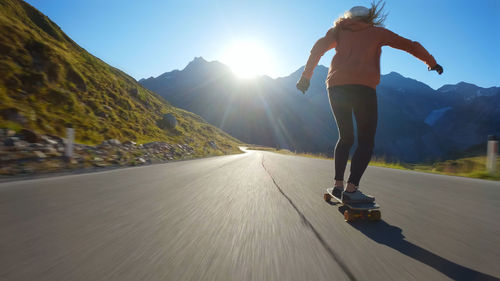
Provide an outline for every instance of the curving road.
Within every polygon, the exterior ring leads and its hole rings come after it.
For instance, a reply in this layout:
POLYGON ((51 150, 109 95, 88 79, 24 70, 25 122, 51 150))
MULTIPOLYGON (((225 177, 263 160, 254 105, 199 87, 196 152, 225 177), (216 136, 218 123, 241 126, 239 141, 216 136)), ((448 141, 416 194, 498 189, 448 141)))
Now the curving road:
POLYGON ((290 156, 258 151, 250 151, 243 154, 84 174, 4 183, 0 184, 0 280, 500 280, 500 183, 373 167, 369 167, 362 182, 365 191, 376 196, 382 211, 382 222, 345 223, 337 205, 330 205, 322 200, 323 190, 332 183, 333 161, 290 156))

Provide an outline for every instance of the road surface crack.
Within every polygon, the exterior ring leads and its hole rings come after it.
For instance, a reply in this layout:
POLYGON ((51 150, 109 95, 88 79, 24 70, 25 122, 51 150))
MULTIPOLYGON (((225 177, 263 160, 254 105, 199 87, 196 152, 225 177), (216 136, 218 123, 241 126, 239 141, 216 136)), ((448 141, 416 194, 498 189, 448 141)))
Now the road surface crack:
POLYGON ((300 210, 290 197, 288 196, 278 184, 270 172, 264 164, 264 155, 262 155, 262 159, 261 164, 264 169, 270 177, 278 190, 287 200, 297 213, 300 217, 302 221, 313 233, 323 247, 330 256, 339 266, 350 280, 354 281, 357 280, 353 274, 344 262, 336 252, 331 248, 323 237, 307 218, 300 210))

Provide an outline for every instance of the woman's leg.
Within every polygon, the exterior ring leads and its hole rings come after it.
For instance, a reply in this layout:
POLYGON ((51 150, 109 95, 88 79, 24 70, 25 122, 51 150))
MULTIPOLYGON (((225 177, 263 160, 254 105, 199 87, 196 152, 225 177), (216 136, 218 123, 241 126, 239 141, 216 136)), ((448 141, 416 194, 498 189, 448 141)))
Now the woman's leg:
POLYGON ((353 110, 357 125, 358 145, 351 161, 351 167, 350 176, 348 182, 358 187, 361 178, 369 163, 373 152, 378 115, 376 91, 371 88, 363 86, 359 86, 359 88, 356 92, 356 98, 353 105, 353 110))
POLYGON ((335 166, 335 181, 343 181, 345 169, 348 161, 349 153, 354 141, 353 123, 352 116, 352 105, 350 93, 346 90, 344 86, 335 86, 328 89, 331 108, 338 127, 339 137, 336 145, 334 154, 335 166))

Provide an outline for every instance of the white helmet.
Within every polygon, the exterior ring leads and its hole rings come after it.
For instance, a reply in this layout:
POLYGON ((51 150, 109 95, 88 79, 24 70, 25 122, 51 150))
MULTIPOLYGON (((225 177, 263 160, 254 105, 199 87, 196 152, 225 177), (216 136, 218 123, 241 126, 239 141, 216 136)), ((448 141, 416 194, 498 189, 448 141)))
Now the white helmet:
POLYGON ((344 17, 347 18, 365 17, 366 16, 370 13, 370 9, 367 8, 362 6, 356 6, 352 8, 349 11, 345 12, 344 17))

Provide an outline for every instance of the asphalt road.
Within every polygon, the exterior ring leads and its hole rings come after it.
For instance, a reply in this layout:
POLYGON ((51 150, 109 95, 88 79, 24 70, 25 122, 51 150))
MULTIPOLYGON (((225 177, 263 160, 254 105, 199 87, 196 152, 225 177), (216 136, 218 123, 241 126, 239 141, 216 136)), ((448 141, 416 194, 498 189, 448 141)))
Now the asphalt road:
POLYGON ((331 205, 323 201, 324 190, 332 184, 333 161, 306 158, 255 151, 243 154, 84 174, 4 183, 0 184, 0 280, 451 280, 500 280, 500 183, 380 168, 369 167, 362 182, 362 190, 375 196, 382 210, 382 221, 345 223, 337 205, 331 205))

